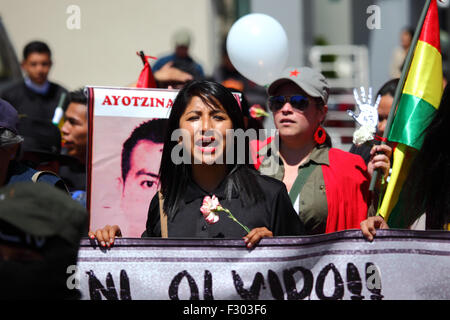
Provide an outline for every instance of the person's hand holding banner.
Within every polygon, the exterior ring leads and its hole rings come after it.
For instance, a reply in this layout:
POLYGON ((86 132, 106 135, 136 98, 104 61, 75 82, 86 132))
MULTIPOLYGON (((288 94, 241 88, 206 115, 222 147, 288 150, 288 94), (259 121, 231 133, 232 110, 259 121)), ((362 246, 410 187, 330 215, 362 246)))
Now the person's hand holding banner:
POLYGON ((94 232, 93 231, 89 231, 88 235, 90 239, 94 240, 96 237, 98 242, 102 247, 110 247, 114 242, 115 236, 120 237, 122 236, 121 231, 119 226, 117 225, 109 226, 111 225, 106 225, 103 229, 99 229, 94 232))
POLYGON ((377 229, 389 229, 389 226, 381 216, 373 216, 361 222, 361 230, 363 234, 369 241, 373 241, 377 229))

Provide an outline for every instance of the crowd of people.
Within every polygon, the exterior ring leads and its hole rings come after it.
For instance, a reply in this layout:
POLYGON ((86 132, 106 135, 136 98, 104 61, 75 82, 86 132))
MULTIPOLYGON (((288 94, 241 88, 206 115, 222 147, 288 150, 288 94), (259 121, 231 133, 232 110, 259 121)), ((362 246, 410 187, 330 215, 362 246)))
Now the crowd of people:
MULTIPOLYGON (((131 137, 125 142, 122 154, 122 186, 124 193, 137 192, 130 181, 150 146, 157 145, 162 147, 161 163, 153 163, 151 168, 155 195, 151 200, 142 237, 242 238, 245 246, 252 249, 264 237, 313 235, 360 228, 367 239, 372 240, 378 228, 389 228, 382 217, 376 215, 378 196, 368 189, 374 170, 382 171, 382 180, 388 177, 392 159, 392 146, 375 142, 353 147, 349 152, 332 147, 330 136, 322 126, 327 115, 330 90, 327 80, 318 70, 300 66, 289 67, 265 89, 245 79, 235 70, 224 52, 223 62, 212 77, 206 77, 201 66, 189 56, 190 35, 181 31, 175 37, 175 53, 159 59, 153 67, 153 74, 159 88, 180 88, 167 120, 149 122, 153 129, 137 128, 148 133, 149 138, 144 140, 131 137), (251 117, 250 108, 253 103, 272 113, 277 133, 256 150, 257 163, 238 161, 236 152, 234 161, 224 163, 216 160, 237 146, 224 139, 228 130, 262 129, 262 123, 251 117), (174 148, 181 145, 192 162, 174 163, 172 157, 174 148), (231 211, 235 219, 220 219, 214 215, 218 206, 231 211), (184 129, 189 135, 173 141, 172 132, 184 129), (242 104, 238 103, 230 90, 242 92, 242 104), (145 147, 138 157, 134 151, 138 147, 145 147)), ((0 256, 5 257, 9 233, 30 233, 34 236, 59 237, 73 251, 81 237, 88 236, 109 248, 121 233, 121 226, 109 225, 97 230, 87 230, 86 183, 88 116, 87 99, 83 89, 70 92, 47 79, 53 62, 51 51, 45 43, 34 40, 24 48, 22 67, 25 73, 24 80, 5 88, 0 95, 0 256), (40 196, 56 205, 47 213, 55 219, 66 219, 68 232, 58 231, 46 233, 34 227, 24 229, 23 224, 39 224, 37 214, 31 218, 11 219, 14 201, 29 203, 20 211, 33 210, 43 201, 32 202, 40 196), (55 112, 58 106, 64 110, 63 121, 55 120, 55 112), (63 216, 56 218, 57 207, 63 216), (65 218, 71 212, 73 217, 65 218)), ((412 171, 417 173, 409 177, 406 184, 410 199, 407 220, 411 225, 421 214, 426 213, 426 229, 440 229, 449 222, 450 212, 449 158, 445 130, 450 118, 449 94, 446 86, 440 109, 431 124, 426 130, 424 144, 413 164, 412 171)), ((380 100, 377 134, 381 137, 399 79, 391 79, 379 91, 380 100)), ((130 215, 136 209, 130 201, 122 205, 130 215)), ((0 270, 3 277, 3 268, 10 272, 14 265, 7 265, 0 270)), ((42 249, 30 248, 42 258, 42 249)), ((75 259, 73 254, 68 256, 67 261, 75 259)), ((256 152, 248 147, 247 153, 256 152)))

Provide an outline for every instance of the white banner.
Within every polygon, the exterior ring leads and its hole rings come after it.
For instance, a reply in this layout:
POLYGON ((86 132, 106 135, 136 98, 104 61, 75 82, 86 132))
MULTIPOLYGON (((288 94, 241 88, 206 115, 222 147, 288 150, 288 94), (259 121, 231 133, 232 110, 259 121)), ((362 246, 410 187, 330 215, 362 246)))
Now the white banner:
POLYGON ((149 118, 168 118, 170 113, 171 108, 179 90, 161 89, 118 88, 100 87, 92 87, 94 95, 94 116, 134 117, 149 118))
POLYGON ((412 299, 450 299, 450 233, 397 230, 379 230, 373 243, 366 241, 358 229, 326 235, 265 239, 253 250, 246 249, 242 240, 144 239, 117 239, 114 247, 106 250, 94 245, 94 241, 83 239, 79 256, 77 273, 69 276, 68 285, 79 285, 84 299, 161 300, 256 300, 348 299, 359 300, 412 299))

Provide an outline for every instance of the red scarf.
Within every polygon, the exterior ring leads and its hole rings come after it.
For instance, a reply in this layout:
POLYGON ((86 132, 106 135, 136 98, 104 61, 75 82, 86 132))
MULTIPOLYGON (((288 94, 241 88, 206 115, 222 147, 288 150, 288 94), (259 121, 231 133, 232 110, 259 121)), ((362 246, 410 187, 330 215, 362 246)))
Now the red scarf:
POLYGON ((328 208, 328 213, 326 229, 326 233, 330 233, 350 229, 360 229, 360 222, 367 218, 368 204, 370 200, 369 184, 370 180, 364 160, 359 156, 337 149, 331 148, 329 151, 329 160, 330 166, 322 165, 322 169, 325 183, 328 208))

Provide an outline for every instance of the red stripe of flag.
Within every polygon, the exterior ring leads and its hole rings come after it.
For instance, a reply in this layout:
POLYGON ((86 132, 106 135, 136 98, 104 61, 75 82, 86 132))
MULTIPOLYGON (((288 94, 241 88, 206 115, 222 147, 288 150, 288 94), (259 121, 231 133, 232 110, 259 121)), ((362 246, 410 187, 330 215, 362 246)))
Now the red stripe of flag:
POLYGON ((441 53, 440 43, 439 22, 437 3, 437 0, 432 0, 429 7, 426 18, 424 22, 423 26, 419 40, 427 43, 434 47, 441 53))

